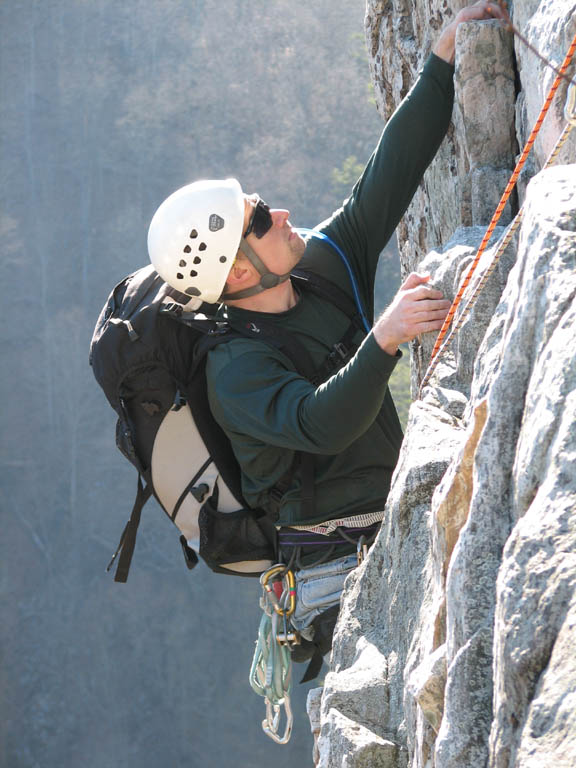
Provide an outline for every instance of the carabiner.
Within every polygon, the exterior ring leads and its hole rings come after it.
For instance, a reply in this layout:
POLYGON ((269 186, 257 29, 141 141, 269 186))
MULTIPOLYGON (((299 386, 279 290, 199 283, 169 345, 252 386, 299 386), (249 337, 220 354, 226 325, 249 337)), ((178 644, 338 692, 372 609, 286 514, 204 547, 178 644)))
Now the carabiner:
POLYGON ((293 725, 293 716, 290 703, 290 698, 287 693, 282 700, 277 704, 273 704, 266 698, 266 719, 262 721, 262 727, 265 733, 278 744, 287 744, 290 739, 293 725), (278 731, 280 723, 281 711, 282 704, 284 705, 286 717, 286 724, 283 737, 278 735, 278 731))
POLYGON ((282 564, 278 564, 265 571, 260 577, 260 582, 278 615, 288 617, 294 613, 296 605, 296 599, 295 578, 292 570, 286 570, 286 566, 282 564), (288 601, 288 608, 282 608, 274 592, 273 587, 269 584, 270 578, 282 574, 287 584, 288 593, 287 597, 288 601))
POLYGON ((572 82, 568 88, 564 112, 564 116, 567 122, 576 127, 576 84, 572 82))
POLYGON ((358 540, 357 545, 357 559, 358 565, 361 565, 367 556, 368 552, 368 546, 366 543, 366 537, 363 535, 361 535, 358 540))

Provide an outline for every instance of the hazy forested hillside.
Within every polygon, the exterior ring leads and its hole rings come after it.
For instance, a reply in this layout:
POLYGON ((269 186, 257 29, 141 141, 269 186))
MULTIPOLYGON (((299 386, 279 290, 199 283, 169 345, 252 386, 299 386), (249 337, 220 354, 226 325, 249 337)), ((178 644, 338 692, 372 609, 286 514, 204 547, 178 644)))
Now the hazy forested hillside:
MULTIPOLYGON (((370 98, 369 78, 363 45, 363 1, 211 0, 44 0, 40 2, 3 1, 0 5, 0 143, 3 316, 0 332, 1 443, 0 448, 2 667, 0 694, 0 768, 138 768, 218 766, 224 768, 306 765, 310 747, 302 687, 295 695, 296 735, 288 748, 274 746, 261 732, 262 703, 249 689, 247 678, 258 621, 257 590, 253 582, 214 576, 201 566, 192 574, 185 569, 175 530, 152 505, 145 510, 129 583, 119 587, 104 571, 129 512, 135 489, 136 475, 114 446, 114 419, 87 366, 88 344, 99 311, 115 281, 146 262, 146 226, 159 202, 173 189, 198 177, 234 175, 272 203, 290 208, 294 224, 313 225, 339 205, 383 127, 370 98)), ((397 270, 382 279, 381 305, 391 293, 397 270)))

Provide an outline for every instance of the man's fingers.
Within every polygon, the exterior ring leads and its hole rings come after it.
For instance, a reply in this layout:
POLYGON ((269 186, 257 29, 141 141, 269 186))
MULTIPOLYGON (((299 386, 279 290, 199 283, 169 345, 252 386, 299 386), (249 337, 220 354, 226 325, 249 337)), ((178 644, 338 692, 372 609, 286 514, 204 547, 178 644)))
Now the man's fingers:
POLYGON ((400 290, 407 290, 415 288, 419 286, 428 282, 430 278, 429 274, 416 273, 412 272, 414 273, 410 273, 401 286, 400 290))
POLYGON ((413 302, 413 310, 416 312, 424 312, 430 310, 447 309, 451 306, 451 302, 443 298, 441 293, 436 299, 434 296, 428 295, 420 299, 413 302))
POLYGON ((470 21, 494 18, 501 19, 505 18, 504 14, 498 0, 479 0, 474 5, 466 7, 461 12, 463 21, 470 21))
POLYGON ((426 285, 421 285, 412 289, 411 288, 410 298, 417 301, 428 300, 442 300, 443 296, 442 292, 426 285))
POLYGON ((426 322, 422 322, 417 324, 417 330, 415 335, 421 335, 419 334, 440 330, 443 323, 443 319, 436 320, 431 320, 426 322))
POLYGON ((419 334, 427 331, 422 329, 431 323, 440 328, 442 325, 448 313, 448 309, 441 309, 434 311, 430 311, 413 314, 406 323, 406 332, 412 336, 419 334))
POLYGON ((418 323, 419 322, 435 319, 439 319, 443 320, 447 316, 448 312, 448 308, 439 308, 435 310, 429 310, 425 312, 416 312, 412 317, 412 322, 418 323))
POLYGON ((374 327, 376 339, 380 346, 386 351, 387 347, 411 340, 420 334, 440 330, 451 305, 450 301, 444 298, 442 292, 429 286, 430 274, 411 273, 406 279, 395 299, 374 327))

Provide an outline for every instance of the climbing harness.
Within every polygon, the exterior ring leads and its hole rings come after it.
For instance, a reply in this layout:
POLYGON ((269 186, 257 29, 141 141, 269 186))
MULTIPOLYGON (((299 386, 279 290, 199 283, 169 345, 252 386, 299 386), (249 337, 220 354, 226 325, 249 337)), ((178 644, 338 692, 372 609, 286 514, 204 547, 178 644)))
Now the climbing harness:
POLYGON ((293 721, 290 698, 292 675, 291 647, 300 643, 300 634, 289 626, 289 619, 296 607, 296 592, 294 572, 282 564, 276 564, 262 574, 260 580, 263 590, 260 605, 263 611, 254 655, 250 672, 250 684, 255 693, 265 698, 266 716, 262 723, 262 727, 265 733, 278 744, 287 744, 291 736, 293 721), (280 735, 280 728, 283 706, 285 714, 284 734, 280 735))
POLYGON ((347 544, 355 547, 359 565, 365 557, 369 548, 373 543, 380 529, 381 520, 368 526, 350 528, 339 526, 329 534, 286 528, 280 528, 278 532, 278 546, 281 559, 285 560, 290 568, 301 569, 312 566, 316 567, 337 556, 337 548, 347 544), (315 550, 322 553, 314 556, 313 562, 310 558, 310 552, 315 550))
MULTIPOLYGON (((483 238, 476 255, 464 278, 440 331, 433 349, 429 366, 421 382, 419 393, 420 397, 436 368, 441 357, 469 314, 488 278, 493 271, 498 261, 508 246, 523 217, 521 208, 504 235, 489 266, 462 311, 455 325, 448 336, 448 330, 474 272, 500 218, 506 204, 521 172, 557 90, 572 59, 576 50, 576 33, 557 74, 534 126, 483 238)), ((548 168, 553 163, 576 121, 576 92, 574 83, 571 83, 568 90, 565 111, 567 124, 545 164, 544 168, 548 168)))

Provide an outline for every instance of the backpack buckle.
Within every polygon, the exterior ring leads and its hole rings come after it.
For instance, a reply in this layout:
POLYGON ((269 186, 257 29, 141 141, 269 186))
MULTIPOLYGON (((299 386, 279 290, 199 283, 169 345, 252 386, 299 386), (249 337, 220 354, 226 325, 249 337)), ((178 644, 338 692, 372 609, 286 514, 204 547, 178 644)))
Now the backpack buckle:
POLYGON ((199 563, 198 556, 194 550, 189 546, 187 541, 184 535, 180 535, 180 542, 183 552, 187 568, 191 570, 199 563))
POLYGON ((216 335, 222 335, 227 333, 229 329, 229 326, 227 322, 217 321, 212 328, 209 329, 208 334, 213 336, 216 335))
POLYGON ((159 313, 171 315, 180 318, 183 312, 183 306, 176 302, 166 302, 160 307, 159 313))
POLYGON ((280 504, 284 495, 282 490, 275 485, 269 492, 269 496, 270 500, 277 504, 280 504))
POLYGON ((185 396, 181 393, 180 389, 177 389, 175 394, 173 403, 170 410, 176 412, 180 410, 184 406, 187 404, 187 400, 185 396))
POLYGON ((208 483, 202 483, 198 486, 196 486, 191 489, 190 492, 195 499, 200 503, 204 501, 210 489, 208 483))
POLYGON ((347 363, 350 358, 350 354, 349 351, 343 343, 338 342, 333 345, 333 354, 335 353, 340 356, 343 361, 347 363))

